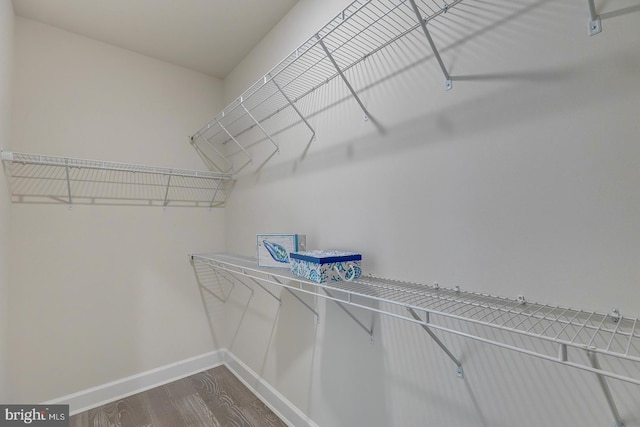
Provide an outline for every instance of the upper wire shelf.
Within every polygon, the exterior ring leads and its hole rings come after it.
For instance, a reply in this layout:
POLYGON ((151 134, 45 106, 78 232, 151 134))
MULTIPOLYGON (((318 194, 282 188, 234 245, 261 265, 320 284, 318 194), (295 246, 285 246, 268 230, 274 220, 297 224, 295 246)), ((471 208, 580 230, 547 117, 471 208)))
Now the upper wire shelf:
POLYGON ((229 274, 236 279, 246 277, 299 292, 312 294, 347 305, 354 306, 483 342, 628 382, 640 385, 640 377, 627 371, 621 373, 612 368, 592 365, 578 353, 599 354, 612 360, 627 361, 640 364, 640 323, 637 318, 625 317, 614 311, 608 314, 524 301, 523 297, 513 299, 472 292, 368 276, 349 282, 333 282, 321 285, 298 277, 285 270, 258 268, 256 259, 226 254, 215 253, 190 255, 195 264, 209 267, 217 272, 229 274), (527 337, 550 344, 541 346, 531 346, 520 340, 514 340, 514 336, 527 337), (460 326, 479 326, 488 330, 501 331, 507 334, 483 333, 477 328, 460 326))
POLYGON ((12 201, 18 203, 55 203, 80 204, 103 204, 163 206, 216 207, 223 206, 234 182, 233 175, 204 171, 169 168, 63 157, 2 151, 1 158, 9 178, 12 201))
MULTIPOLYGON (((427 33, 426 24, 449 11, 463 0, 455 0, 448 4, 432 0, 356 0, 347 6, 343 11, 287 56, 195 133, 190 137, 195 149, 206 157, 211 165, 221 172, 238 172, 256 161, 254 154, 259 144, 268 142, 267 148, 261 151, 260 168, 279 151, 279 146, 272 133, 295 123, 303 123, 311 132, 304 153, 315 137, 315 131, 309 123, 305 114, 297 105, 300 100, 336 77, 342 78, 364 111, 367 118, 372 118, 361 101, 345 74, 348 70, 389 45, 421 28, 427 33), (290 107, 293 111, 284 121, 269 127, 266 122, 274 116, 290 107)), ((425 46, 424 34, 419 34, 425 46)), ((430 36, 426 34, 434 50, 430 36)), ((448 88, 452 85, 449 79, 448 88)), ((439 61, 439 55, 434 51, 439 61)))

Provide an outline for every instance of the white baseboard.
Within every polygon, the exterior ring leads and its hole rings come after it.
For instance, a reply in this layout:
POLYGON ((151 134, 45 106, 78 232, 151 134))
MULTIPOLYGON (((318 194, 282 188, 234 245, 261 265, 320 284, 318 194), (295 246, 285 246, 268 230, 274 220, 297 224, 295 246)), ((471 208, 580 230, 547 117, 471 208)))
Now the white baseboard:
POLYGON ((287 399, 232 353, 226 349, 222 349, 208 353, 161 367, 108 383, 45 402, 42 404, 70 404, 70 416, 126 397, 224 364, 255 394, 277 415, 289 426, 302 427, 319 427, 315 423, 287 399))
POLYGON ((230 351, 227 351, 225 359, 225 365, 255 394, 277 415, 288 425, 295 427, 319 427, 313 421, 274 388, 230 351))
POLYGON ((42 404, 70 404, 70 416, 140 392, 165 384, 223 364, 227 352, 225 348, 161 367, 108 383, 45 402, 42 404))

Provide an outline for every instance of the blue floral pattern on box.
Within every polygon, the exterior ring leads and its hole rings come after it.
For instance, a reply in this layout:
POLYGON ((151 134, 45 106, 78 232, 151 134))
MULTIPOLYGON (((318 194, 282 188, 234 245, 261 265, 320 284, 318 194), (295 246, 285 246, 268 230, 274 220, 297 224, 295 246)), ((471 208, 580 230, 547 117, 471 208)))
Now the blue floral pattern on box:
POLYGON ((352 252, 330 251, 309 251, 293 253, 290 256, 291 273, 317 283, 323 283, 341 281, 345 279, 350 281, 358 278, 362 273, 361 266, 360 255, 352 252), (328 259, 330 262, 323 262, 328 259))

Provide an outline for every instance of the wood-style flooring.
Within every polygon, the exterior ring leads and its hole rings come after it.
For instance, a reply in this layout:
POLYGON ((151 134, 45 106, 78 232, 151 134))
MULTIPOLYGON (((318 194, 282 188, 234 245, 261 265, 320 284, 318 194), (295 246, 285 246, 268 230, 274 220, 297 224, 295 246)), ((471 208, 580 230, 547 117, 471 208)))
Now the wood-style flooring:
POLYGON ((70 427, 239 427, 287 427, 284 423, 270 410, 241 382, 223 365, 183 379, 137 394, 70 417, 70 427))

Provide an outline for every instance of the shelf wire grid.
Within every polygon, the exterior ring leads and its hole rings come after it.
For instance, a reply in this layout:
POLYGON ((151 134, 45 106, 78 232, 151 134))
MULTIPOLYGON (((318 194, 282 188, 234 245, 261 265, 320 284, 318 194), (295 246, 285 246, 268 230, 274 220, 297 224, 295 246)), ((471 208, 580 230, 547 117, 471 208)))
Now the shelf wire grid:
MULTIPOLYGON (((259 134, 257 138, 241 138, 291 105, 287 98, 294 104, 323 85, 340 75, 322 47, 322 42, 342 71, 346 71, 409 34, 423 38, 419 41, 424 45, 424 35, 416 31, 421 25, 408 0, 356 0, 350 4, 338 15, 269 71, 194 134, 191 140, 207 155, 221 160, 212 162, 222 172, 238 172, 254 160, 249 150, 261 141, 270 140, 278 151, 277 145, 268 134, 266 138, 259 134)), ((428 22, 448 12, 463 0, 456 0, 446 6, 433 0, 416 0, 424 21, 428 22)), ((279 127, 288 125, 279 123, 279 127)))
POLYGON ((614 359, 640 363, 640 323, 637 318, 626 317, 614 312, 608 314, 513 299, 485 294, 369 276, 364 276, 354 281, 319 284, 294 276, 286 270, 260 269, 253 258, 223 254, 200 254, 191 256, 194 261, 206 265, 215 270, 232 272, 283 287, 333 300, 473 339, 507 348, 636 384, 640 384, 640 378, 601 369, 596 370, 582 362, 558 359, 558 356, 527 349, 526 344, 506 344, 505 339, 489 338, 447 324, 442 319, 448 319, 508 333, 507 335, 534 338, 558 346, 566 346, 591 353, 598 353, 614 359), (417 320, 408 314, 408 308, 422 314, 427 320, 417 320), (329 297, 320 290, 329 290, 333 296, 329 297))
POLYGON ((205 171, 169 168, 132 164, 34 154, 3 152, 2 159, 9 176, 12 200, 19 203, 58 202, 73 204, 125 204, 129 203, 165 206, 185 206, 216 207, 223 206, 230 191, 233 179, 231 175, 205 171))

